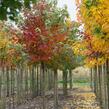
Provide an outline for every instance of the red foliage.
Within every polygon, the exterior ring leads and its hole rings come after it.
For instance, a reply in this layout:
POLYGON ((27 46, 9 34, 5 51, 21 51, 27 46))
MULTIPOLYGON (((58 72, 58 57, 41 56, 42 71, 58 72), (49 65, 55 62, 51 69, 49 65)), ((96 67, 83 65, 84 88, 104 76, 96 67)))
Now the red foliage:
POLYGON ((46 43, 44 42, 42 37, 46 38, 47 40, 48 34, 46 28, 44 24, 44 22, 40 16, 30 16, 26 21, 26 23, 23 29, 24 35, 24 41, 26 45, 26 49, 30 56, 30 59, 33 61, 39 61, 43 59, 46 60, 50 59, 48 57, 50 56, 51 52, 51 51, 47 42, 46 43))
MULTIPOLYGON (((25 15, 26 17, 24 26, 22 28, 24 37, 23 38, 24 44, 26 45, 25 47, 26 51, 29 55, 31 61, 35 62, 42 61, 48 61, 53 56, 54 52, 57 47, 57 43, 60 42, 64 41, 65 40, 65 36, 68 34, 60 32, 59 33, 60 28, 63 28, 58 25, 55 25, 50 28, 48 28, 45 24, 45 22, 43 18, 43 13, 37 14, 39 15, 35 15, 32 13, 26 13, 25 15)), ((40 8, 38 9, 42 10, 45 9, 46 5, 42 4, 40 4, 39 6, 40 8)))
POLYGON ((43 37, 47 39, 48 35, 48 33, 45 26, 44 22, 40 16, 29 16, 28 19, 27 19, 25 24, 23 28, 24 37, 24 41, 26 45, 26 49, 29 54, 31 59, 33 60, 31 61, 38 61, 42 59, 43 57, 46 61, 48 58, 49 54, 51 54, 49 46, 47 42, 43 42, 45 41, 43 38, 43 37))

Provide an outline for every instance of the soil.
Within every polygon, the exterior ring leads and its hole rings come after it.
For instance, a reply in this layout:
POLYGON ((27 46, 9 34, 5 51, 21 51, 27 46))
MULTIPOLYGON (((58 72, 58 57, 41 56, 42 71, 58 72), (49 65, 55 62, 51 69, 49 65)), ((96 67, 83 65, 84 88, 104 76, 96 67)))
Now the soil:
MULTIPOLYGON (((69 92, 67 96, 65 96, 67 97, 63 96, 61 88, 60 90, 58 90, 59 93, 58 94, 59 104, 58 109, 100 109, 99 103, 96 101, 96 97, 94 93, 91 91, 90 87, 80 87, 76 88, 72 88, 74 89, 67 91, 69 92)), ((14 108, 17 109, 42 109, 42 99, 39 95, 39 97, 35 97, 37 98, 27 100, 22 104, 17 107, 14 108)), ((48 92, 46 95, 46 108, 44 109, 53 109, 53 92, 51 91, 52 92, 48 92)))

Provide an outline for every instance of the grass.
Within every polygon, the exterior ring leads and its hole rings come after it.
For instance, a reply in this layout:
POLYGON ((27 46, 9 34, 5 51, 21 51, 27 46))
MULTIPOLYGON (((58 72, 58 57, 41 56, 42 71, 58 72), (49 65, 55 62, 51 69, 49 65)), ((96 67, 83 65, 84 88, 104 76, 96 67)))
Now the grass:
MULTIPOLYGON (((74 87, 79 87, 90 86, 91 83, 89 78, 78 78, 80 79, 76 78, 72 80, 74 81, 72 83, 74 87)), ((61 80, 62 81, 58 81, 58 84, 61 85, 65 82, 61 80)), ((69 85, 70 81, 67 81, 69 87, 69 85)))

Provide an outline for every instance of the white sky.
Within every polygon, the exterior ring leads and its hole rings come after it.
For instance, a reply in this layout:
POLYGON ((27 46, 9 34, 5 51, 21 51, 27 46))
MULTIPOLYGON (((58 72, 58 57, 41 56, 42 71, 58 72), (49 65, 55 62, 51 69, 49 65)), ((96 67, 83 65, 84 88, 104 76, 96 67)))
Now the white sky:
POLYGON ((76 5, 75 0, 58 0, 58 6, 60 7, 64 7, 62 6, 67 5, 68 9, 68 11, 72 20, 76 20, 76 5))

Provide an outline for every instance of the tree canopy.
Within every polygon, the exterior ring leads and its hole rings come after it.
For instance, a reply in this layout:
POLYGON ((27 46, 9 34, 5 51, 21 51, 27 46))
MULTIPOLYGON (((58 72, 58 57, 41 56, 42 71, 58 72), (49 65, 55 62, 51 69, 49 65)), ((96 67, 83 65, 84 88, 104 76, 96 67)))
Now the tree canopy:
POLYGON ((0 20, 7 20, 7 18, 9 18, 13 20, 15 20, 15 18, 19 13, 22 9, 22 7, 30 8, 32 3, 35 3, 39 0, 1 0, 0 3, 0 20))

